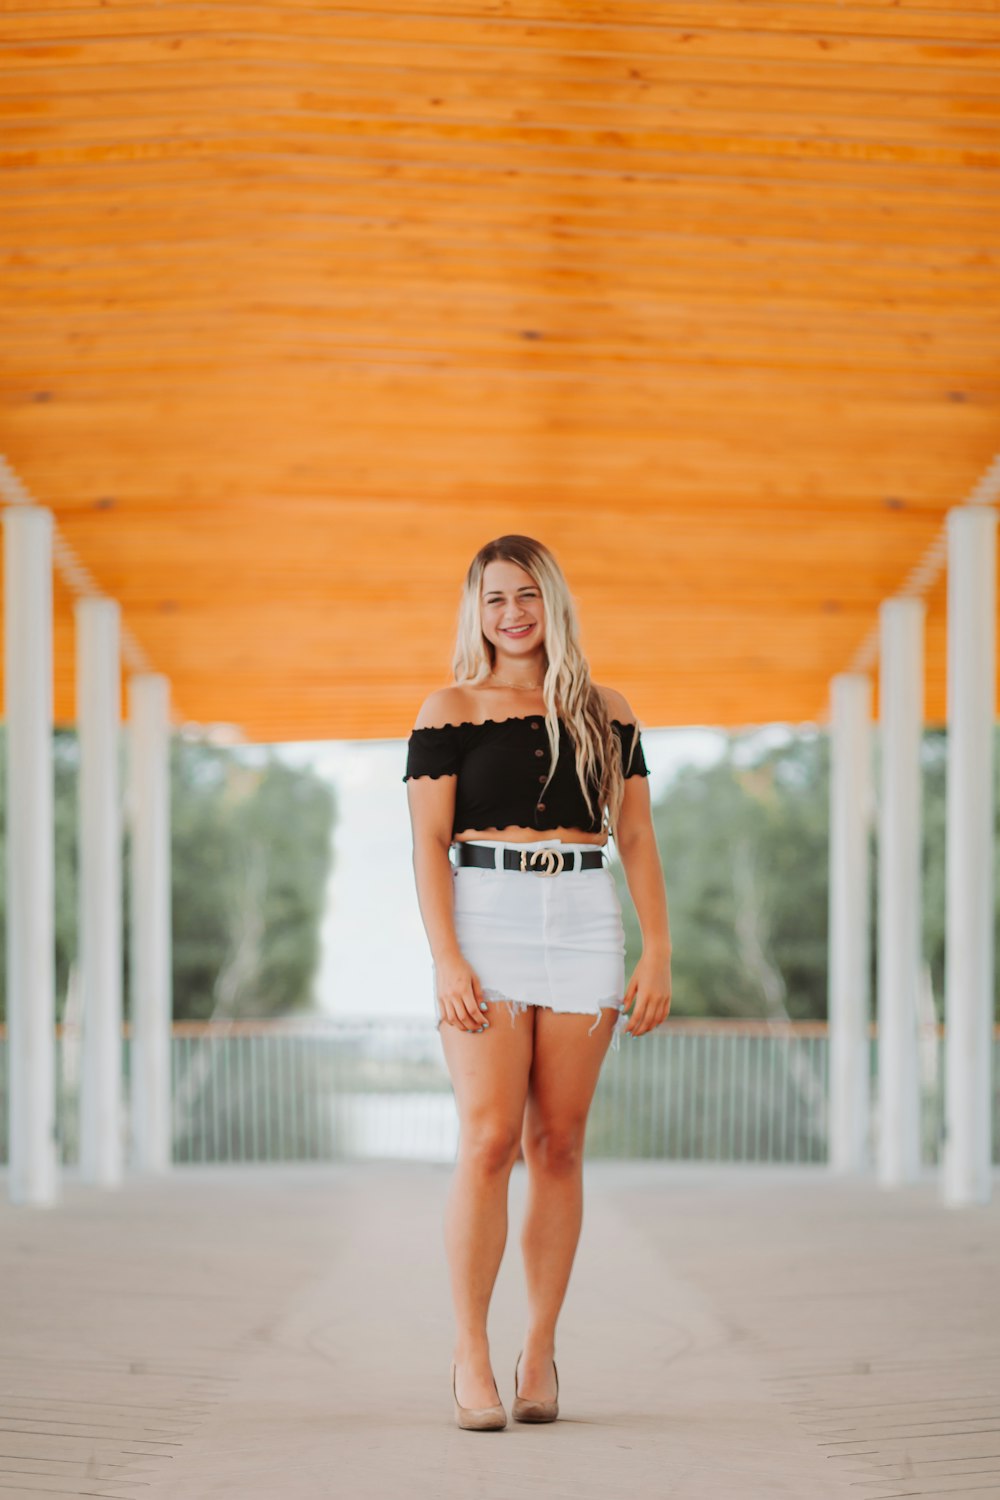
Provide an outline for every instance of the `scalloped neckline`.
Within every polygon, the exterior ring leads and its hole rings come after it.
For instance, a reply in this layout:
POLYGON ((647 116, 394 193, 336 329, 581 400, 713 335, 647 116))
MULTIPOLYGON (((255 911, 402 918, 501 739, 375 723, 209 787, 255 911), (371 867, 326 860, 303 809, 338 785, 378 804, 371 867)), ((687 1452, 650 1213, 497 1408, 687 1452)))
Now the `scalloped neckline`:
MULTIPOLYGON (((544 712, 536 712, 523 715, 514 715, 499 719, 488 718, 482 721, 460 721, 456 723, 447 722, 441 725, 429 726, 421 726, 421 728, 432 729, 474 727, 484 727, 489 724, 498 725, 511 722, 545 718, 544 712)), ((622 727, 636 727, 634 722, 619 721, 616 717, 609 721, 622 727)), ((558 716, 557 723, 564 724, 563 716, 558 716)))

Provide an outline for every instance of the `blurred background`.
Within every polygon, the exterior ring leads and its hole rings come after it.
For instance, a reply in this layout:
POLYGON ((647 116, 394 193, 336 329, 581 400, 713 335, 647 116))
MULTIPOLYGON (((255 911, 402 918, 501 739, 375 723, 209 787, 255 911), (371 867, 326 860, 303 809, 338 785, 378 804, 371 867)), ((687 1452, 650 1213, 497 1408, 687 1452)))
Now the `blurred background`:
MULTIPOLYGON (((410 872, 403 747, 419 702, 448 679, 460 580, 477 548, 506 531, 538 536, 555 552, 573 590, 592 674, 626 694, 644 731, 675 946, 672 1026, 643 1047, 664 1078, 642 1080, 637 1048, 608 1059, 622 1091, 614 1130, 595 1119, 593 1150, 826 1159, 831 974, 844 945, 831 945, 831 697, 839 679, 865 690, 872 723, 903 685, 907 726, 872 797, 856 788, 844 803, 866 871, 852 915, 851 1035, 874 1024, 879 958, 907 949, 898 992, 922 1038, 921 1160, 937 1162, 941 1135, 940 1027, 945 1018, 946 726, 959 585, 971 601, 973 564, 948 561, 948 518, 995 519, 1000 447, 1000 21, 992 5, 539 3, 410 7, 119 5, 8 7, 2 18, 0 497, 4 512, 4 719, 32 725, 19 757, 6 752, 6 808, 30 815, 6 873, 7 939, 55 956, 24 1012, 58 1025, 60 1159, 76 1160, 76 1085, 106 1093, 110 1036, 148 1013, 138 1100, 157 1095, 170 1022, 173 1158, 278 1151, 262 1138, 298 1097, 316 1104, 294 1150, 329 1154, 335 1094, 448 1091, 432 1053, 430 971, 410 872), (77 727, 91 704, 105 747, 142 720, 146 687, 161 716, 135 763, 149 769, 169 739, 167 780, 129 795, 124 741, 98 823, 120 851, 123 893, 87 871, 77 727), (880 932, 874 883, 877 804, 917 839, 891 877, 904 923, 880 932), (132 859, 136 820, 169 812, 169 851, 132 859), (51 912, 25 871, 51 836, 55 855, 51 912), (104 978, 88 980, 86 921, 104 921, 104 978), (883 681, 891 612, 909 622, 905 655, 883 681), (280 1072, 306 1027, 312 1082, 280 1072), (80 617, 105 605, 108 634, 86 646, 80 617), (410 1064, 371 1063, 394 1036, 410 1064), (102 1039, 86 1066, 87 1006, 102 1039), (920 786, 907 772, 917 726, 920 786), (55 831, 39 800, 52 781, 55 831), (646 1135, 621 1134, 638 1109, 646 1135)), ((967 701, 995 702, 996 582, 976 583, 975 680, 967 701)), ((993 831, 996 756, 974 792, 993 831)), ((995 566, 995 528, 971 547, 995 566)), ((639 937, 623 883, 630 963, 639 937)), ((417 1150, 403 1126, 383 1150, 417 1150)), ((877 1131, 877 1050, 867 1059, 877 1131)))
MULTIPOLYGON (((174 1149, 176 1161, 304 1159, 368 1155, 450 1161, 457 1146, 457 1120, 435 1030, 431 966, 415 892, 405 788, 406 739, 232 746, 189 731, 174 735, 170 752, 174 1149)), ((827 730, 774 724, 738 732, 705 728, 643 730, 654 819, 668 894, 675 983, 670 1022, 661 1031, 607 1058, 588 1137, 590 1153, 704 1160, 826 1161, 828 1153, 828 962, 830 747, 827 730)), ((921 1150, 926 1167, 938 1162, 943 1118, 946 736, 940 729, 922 737, 921 1150)), ((70 730, 55 734, 55 927, 62 1153, 67 1166, 77 1162, 82 1003, 78 969, 78 739, 70 730)), ((624 911, 627 974, 641 954, 641 935, 613 841, 607 846, 624 911)), ((870 953, 876 953, 876 899, 869 900, 870 953)), ((878 1060, 873 1030, 870 1070, 875 1092, 878 1060)))

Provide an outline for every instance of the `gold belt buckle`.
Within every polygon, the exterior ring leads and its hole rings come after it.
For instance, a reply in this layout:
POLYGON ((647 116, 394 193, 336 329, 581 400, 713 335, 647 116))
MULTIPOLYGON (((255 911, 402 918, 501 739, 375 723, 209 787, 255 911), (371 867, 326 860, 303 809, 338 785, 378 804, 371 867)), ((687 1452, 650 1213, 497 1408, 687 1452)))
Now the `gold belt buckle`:
POLYGON ((557 849, 521 850, 520 870, 529 872, 544 876, 554 875, 564 869, 565 863, 563 852, 557 849), (536 859, 542 859, 545 863, 545 868, 534 869, 536 859))

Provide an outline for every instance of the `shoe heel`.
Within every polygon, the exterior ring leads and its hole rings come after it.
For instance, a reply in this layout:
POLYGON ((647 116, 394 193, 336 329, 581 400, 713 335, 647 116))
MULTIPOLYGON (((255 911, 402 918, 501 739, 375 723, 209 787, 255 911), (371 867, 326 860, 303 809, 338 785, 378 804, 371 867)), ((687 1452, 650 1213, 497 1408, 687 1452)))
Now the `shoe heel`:
POLYGON ((551 1400, 537 1401, 521 1398, 517 1393, 517 1376, 522 1350, 517 1357, 514 1375, 514 1398, 512 1406, 512 1415, 514 1420, 530 1423, 542 1423, 554 1421, 558 1416, 558 1392, 559 1388, 558 1373, 555 1360, 553 1358, 553 1368, 556 1386, 556 1397, 551 1400))
POLYGON ((462 1406, 458 1401, 455 1387, 456 1383, 456 1364, 452 1360, 451 1369, 451 1378, 456 1424, 460 1429, 484 1431, 505 1429, 507 1422, 507 1414, 502 1402, 483 1408, 470 1408, 462 1406))

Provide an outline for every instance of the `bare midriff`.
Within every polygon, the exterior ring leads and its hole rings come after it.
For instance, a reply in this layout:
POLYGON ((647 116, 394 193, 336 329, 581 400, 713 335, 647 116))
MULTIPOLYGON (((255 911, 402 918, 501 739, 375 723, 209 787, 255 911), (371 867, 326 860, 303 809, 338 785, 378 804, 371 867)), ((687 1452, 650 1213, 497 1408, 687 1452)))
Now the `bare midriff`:
POLYGON ((528 842, 547 839, 553 839, 565 842, 583 842, 604 846, 608 839, 602 834, 596 834, 575 829, 561 828, 542 830, 509 826, 503 829, 466 830, 454 835, 453 842, 474 841, 478 839, 486 839, 505 842, 528 842))

